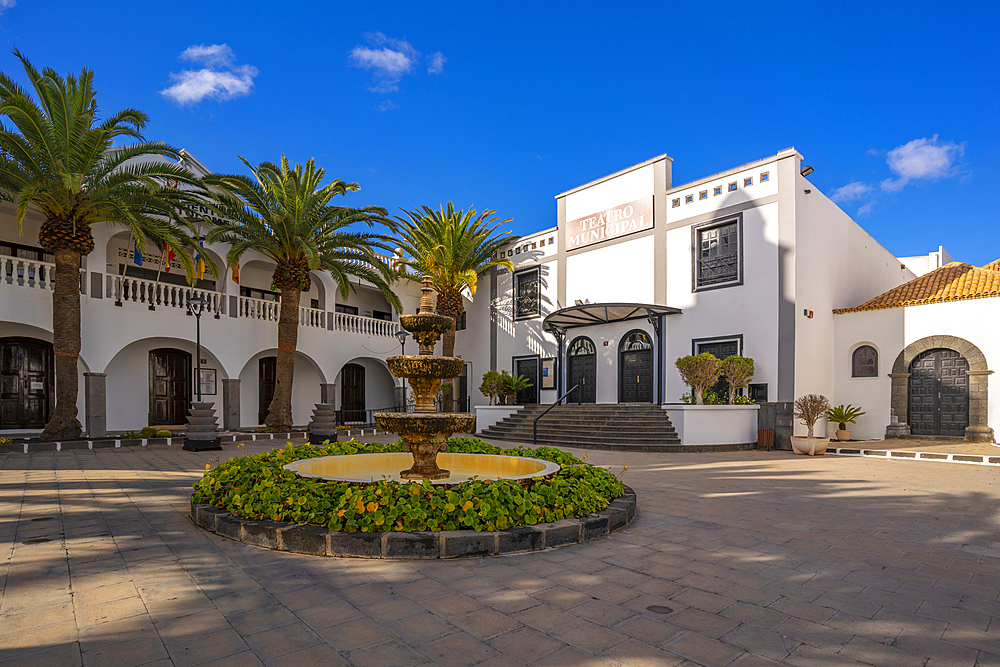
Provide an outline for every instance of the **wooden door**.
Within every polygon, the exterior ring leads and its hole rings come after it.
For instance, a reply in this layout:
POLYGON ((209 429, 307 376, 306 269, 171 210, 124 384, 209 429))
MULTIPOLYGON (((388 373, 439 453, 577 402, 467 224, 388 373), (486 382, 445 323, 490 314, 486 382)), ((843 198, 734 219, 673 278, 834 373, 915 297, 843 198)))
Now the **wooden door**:
POLYGON ((259 360, 259 377, 258 381, 259 391, 258 424, 263 424, 268 413, 269 407, 273 399, 276 382, 276 357, 266 357, 259 360))
POLYGON ((619 355, 619 403, 653 402, 653 360, 652 339, 644 332, 635 330, 622 339, 619 355))
POLYGON ((47 342, 30 339, 13 339, 0 340, 0 428, 43 428, 49 417, 49 396, 52 374, 52 346, 47 342))
POLYGON ((579 384, 580 389, 568 396, 567 401, 571 402, 596 403, 596 348, 589 338, 581 337, 574 340, 570 345, 568 352, 568 380, 567 391, 579 384))
POLYGON ((366 422, 365 391, 365 368, 357 364, 348 364, 343 367, 341 374, 342 399, 341 404, 344 422, 366 422))
POLYGON ((163 348, 149 351, 150 404, 149 425, 153 426, 166 425, 177 425, 185 423, 192 395, 192 358, 189 353, 169 348, 163 348))
POLYGON ((909 423, 913 435, 963 436, 968 425, 968 361, 957 352, 946 349, 935 349, 923 353, 911 362, 909 384, 909 423))
POLYGON ((538 370, 539 360, 538 356, 526 359, 519 359, 515 361, 515 374, 525 376, 531 384, 531 387, 521 391, 516 394, 516 405, 534 404, 537 403, 539 374, 538 370))

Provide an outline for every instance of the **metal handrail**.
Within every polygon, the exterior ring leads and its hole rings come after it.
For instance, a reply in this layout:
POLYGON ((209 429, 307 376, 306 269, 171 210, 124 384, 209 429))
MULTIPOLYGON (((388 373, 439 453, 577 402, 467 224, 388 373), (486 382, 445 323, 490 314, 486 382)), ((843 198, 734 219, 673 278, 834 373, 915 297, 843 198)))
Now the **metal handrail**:
POLYGON ((582 404, 582 392, 581 386, 578 384, 574 386, 561 396, 533 420, 533 434, 532 445, 537 444, 537 424, 538 420, 559 404, 570 394, 577 389, 581 389, 580 393, 578 395, 578 405, 582 404))

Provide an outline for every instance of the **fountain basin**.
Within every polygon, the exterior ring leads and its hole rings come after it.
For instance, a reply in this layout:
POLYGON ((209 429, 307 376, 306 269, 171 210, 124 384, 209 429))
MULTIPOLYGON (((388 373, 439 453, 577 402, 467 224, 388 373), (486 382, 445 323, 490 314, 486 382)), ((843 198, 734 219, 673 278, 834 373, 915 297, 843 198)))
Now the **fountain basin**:
POLYGON ((434 436, 443 435, 445 439, 453 433, 471 432, 475 423, 475 414, 469 413, 434 413, 430 414, 410 413, 375 413, 374 418, 379 428, 402 436, 415 435, 421 435, 434 436))
MULTIPOLYGON (((408 481, 400 477, 400 469, 409 466, 414 460, 408 452, 342 455, 302 459, 282 466, 304 477, 315 477, 331 480, 364 483, 384 480, 402 482, 408 481)), ((521 480, 555 474, 560 468, 559 464, 527 457, 480 454, 471 454, 442 452, 437 455, 437 461, 451 473, 447 479, 430 480, 434 484, 457 484, 473 478, 494 480, 498 479, 521 480)))
POLYGON ((401 315, 399 319, 403 329, 414 333, 419 332, 437 333, 439 336, 449 331, 454 322, 453 318, 431 312, 426 313, 421 312, 416 314, 401 315))
POLYGON ((460 358, 426 355, 399 355, 387 358, 387 362, 390 372, 396 377, 441 379, 458 377, 464 366, 464 360, 460 358))

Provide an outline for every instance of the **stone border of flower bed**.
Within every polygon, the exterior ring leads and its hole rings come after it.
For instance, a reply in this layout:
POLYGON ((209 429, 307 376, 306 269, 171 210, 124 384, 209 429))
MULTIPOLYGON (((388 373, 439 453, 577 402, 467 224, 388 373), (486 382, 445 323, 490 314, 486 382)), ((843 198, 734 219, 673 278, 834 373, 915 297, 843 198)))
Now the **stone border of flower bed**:
POLYGON ((911 460, 929 461, 943 463, 953 463, 994 466, 1000 466, 1000 456, 979 455, 952 453, 953 454, 904 450, 878 449, 843 448, 828 448, 826 452, 833 455, 879 458, 886 460, 911 460))
MULTIPOLYGON (((165 437, 141 439, 104 438, 67 441, 45 442, 34 440, 14 440, 10 443, 0 445, 0 454, 9 453, 25 453, 104 449, 166 445, 184 445, 185 437, 182 433, 169 438, 165 437)), ((308 432, 256 433, 240 433, 219 433, 220 441, 225 442, 304 439, 308 437, 308 432)))
POLYGON ((429 559, 488 556, 526 552, 579 543, 605 536, 630 524, 637 514, 637 496, 630 487, 625 486, 625 493, 610 503, 606 509, 581 517, 531 526, 521 526, 501 531, 479 531, 465 530, 409 533, 392 531, 369 533, 332 532, 319 525, 299 525, 276 521, 243 519, 213 505, 191 503, 191 518, 198 526, 222 536, 248 544, 281 551, 331 557, 429 559))

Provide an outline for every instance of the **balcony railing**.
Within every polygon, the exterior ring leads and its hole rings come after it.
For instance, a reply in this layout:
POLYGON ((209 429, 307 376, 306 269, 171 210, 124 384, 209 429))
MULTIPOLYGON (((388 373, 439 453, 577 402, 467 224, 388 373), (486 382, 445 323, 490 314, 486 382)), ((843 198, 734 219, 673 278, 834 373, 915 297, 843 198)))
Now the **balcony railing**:
POLYGON ((397 322, 366 317, 336 312, 334 320, 334 330, 355 333, 379 336, 394 336, 399 329, 397 322))
POLYGON ((111 291, 110 298, 114 299, 116 305, 127 302, 148 305, 187 310, 189 299, 198 296, 207 300, 205 311, 215 314, 222 313, 223 295, 213 291, 182 286, 154 282, 149 280, 124 276, 111 276, 111 291))
MULTIPOLYGON (((154 311, 158 307, 186 311, 191 298, 198 296, 207 300, 205 312, 219 315, 226 312, 227 296, 232 296, 210 290, 181 286, 120 275, 107 275, 105 298, 117 306, 128 304, 143 305, 154 311)), ((0 289, 8 287, 50 294, 54 288, 55 264, 4 256, 0 256, 0 289)), ((399 324, 393 321, 335 312, 333 316, 333 331, 373 336, 392 337, 399 331, 399 324)), ((277 324, 280 314, 280 302, 237 296, 235 317, 277 324)), ((322 309, 299 307, 299 326, 326 331, 328 312, 322 309)), ((81 269, 81 293, 84 293, 86 272, 81 269)))

